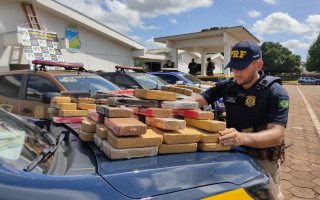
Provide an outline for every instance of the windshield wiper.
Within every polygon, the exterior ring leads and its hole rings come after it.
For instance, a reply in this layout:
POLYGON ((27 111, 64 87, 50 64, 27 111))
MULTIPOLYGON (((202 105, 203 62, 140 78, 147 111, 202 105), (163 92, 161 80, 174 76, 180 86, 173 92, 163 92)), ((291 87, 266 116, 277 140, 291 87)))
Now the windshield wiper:
POLYGON ((54 154, 54 153, 61 144, 65 137, 66 137, 66 133, 63 133, 66 131, 63 131, 59 136, 58 138, 55 146, 51 146, 47 148, 44 148, 41 152, 28 166, 23 169, 24 171, 29 172, 33 170, 36 166, 48 156, 48 158, 54 154))

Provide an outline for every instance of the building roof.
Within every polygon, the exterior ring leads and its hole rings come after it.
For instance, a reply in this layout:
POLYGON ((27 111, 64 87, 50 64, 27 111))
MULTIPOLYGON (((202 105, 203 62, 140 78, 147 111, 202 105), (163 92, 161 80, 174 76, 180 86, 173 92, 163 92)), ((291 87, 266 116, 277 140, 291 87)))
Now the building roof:
POLYGON ((169 47, 174 46, 175 48, 190 51, 199 52, 203 51, 207 53, 215 53, 224 51, 224 43, 227 42, 234 44, 240 41, 244 40, 248 40, 257 43, 261 42, 243 26, 236 26, 234 27, 226 28, 215 30, 199 32, 186 34, 177 35, 162 37, 154 38, 154 41, 165 44, 169 47))

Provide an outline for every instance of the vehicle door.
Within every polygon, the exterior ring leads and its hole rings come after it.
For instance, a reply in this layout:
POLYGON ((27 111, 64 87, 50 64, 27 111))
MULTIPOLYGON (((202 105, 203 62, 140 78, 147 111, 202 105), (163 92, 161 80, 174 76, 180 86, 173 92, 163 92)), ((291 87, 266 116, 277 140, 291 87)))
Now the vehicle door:
POLYGON ((120 86, 121 87, 125 89, 137 89, 135 88, 143 89, 134 79, 129 76, 126 76, 122 74, 117 74, 115 77, 115 84, 120 86))
POLYGON ((177 81, 181 81, 185 82, 183 80, 174 75, 168 74, 153 74, 159 77, 165 81, 171 84, 176 84, 177 81))
POLYGON ((309 83, 314 84, 316 83, 316 79, 312 77, 310 77, 310 79, 309 83))
POLYGON ((59 93, 61 91, 54 84, 44 77, 40 76, 36 74, 28 74, 24 77, 26 81, 26 83, 23 89, 23 98, 20 103, 20 115, 24 116, 40 118, 49 118, 48 108, 51 104, 47 104, 41 103, 41 96, 43 93, 50 92, 55 92, 59 93))
POLYGON ((0 107, 4 109, 9 112, 11 112, 18 115, 20 114, 20 110, 19 108, 21 96, 21 87, 23 78, 23 74, 16 74, 14 75, 4 75, 0 77, 0 107))

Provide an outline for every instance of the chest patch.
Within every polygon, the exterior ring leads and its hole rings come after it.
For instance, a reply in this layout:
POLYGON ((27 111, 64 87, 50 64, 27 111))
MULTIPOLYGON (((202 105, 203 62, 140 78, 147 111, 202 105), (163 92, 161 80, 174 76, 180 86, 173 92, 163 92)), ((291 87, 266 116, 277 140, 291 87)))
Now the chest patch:
POLYGON ((255 106, 255 104, 256 96, 248 95, 246 98, 245 104, 247 107, 251 107, 255 106))

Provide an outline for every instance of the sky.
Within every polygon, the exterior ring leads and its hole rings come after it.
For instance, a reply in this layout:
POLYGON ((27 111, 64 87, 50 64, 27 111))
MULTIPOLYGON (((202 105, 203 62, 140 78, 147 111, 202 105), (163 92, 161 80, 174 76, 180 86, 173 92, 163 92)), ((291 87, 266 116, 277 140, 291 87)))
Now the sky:
POLYGON ((301 56, 302 61, 306 60, 309 48, 316 40, 320 32, 320 0, 56 0, 59 2, 105 25, 118 32, 131 38, 147 47, 148 50, 152 49, 165 48, 164 44, 154 42, 153 38, 184 34, 199 32, 204 29, 208 29, 212 27, 232 27, 242 25, 260 40, 259 46, 264 42, 270 42, 279 43, 293 52, 293 54, 301 56))

